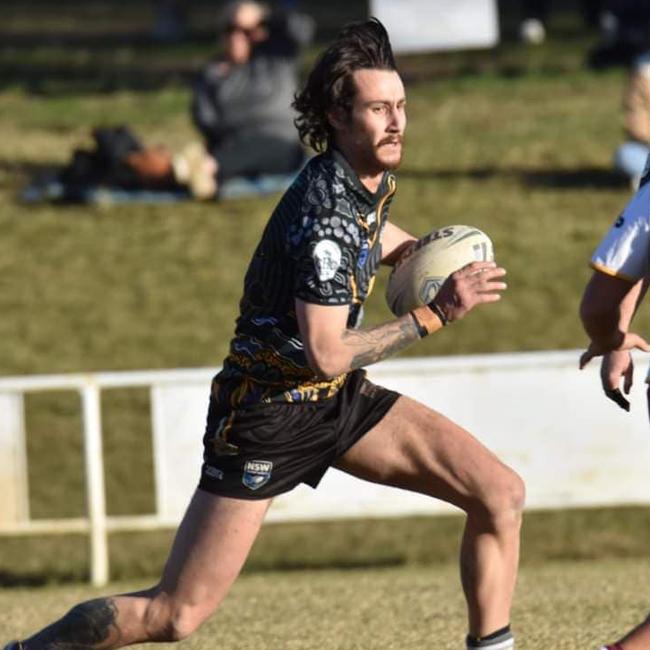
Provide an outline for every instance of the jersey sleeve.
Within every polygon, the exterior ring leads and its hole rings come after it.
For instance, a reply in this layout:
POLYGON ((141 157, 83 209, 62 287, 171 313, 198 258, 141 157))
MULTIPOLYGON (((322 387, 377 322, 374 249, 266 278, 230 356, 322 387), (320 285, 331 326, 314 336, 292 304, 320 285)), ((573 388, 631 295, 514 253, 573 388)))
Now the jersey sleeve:
POLYGON ((337 197, 322 187, 309 192, 301 210, 301 220, 294 228, 292 235, 293 244, 292 248, 295 261, 294 296, 306 302, 327 305, 347 305, 353 302, 353 271, 358 255, 358 237, 349 222, 349 217, 337 210, 337 197))
POLYGON ((633 282, 649 275, 650 237, 650 184, 646 184, 636 194, 609 230, 593 254, 591 260, 591 267, 603 273, 633 282))

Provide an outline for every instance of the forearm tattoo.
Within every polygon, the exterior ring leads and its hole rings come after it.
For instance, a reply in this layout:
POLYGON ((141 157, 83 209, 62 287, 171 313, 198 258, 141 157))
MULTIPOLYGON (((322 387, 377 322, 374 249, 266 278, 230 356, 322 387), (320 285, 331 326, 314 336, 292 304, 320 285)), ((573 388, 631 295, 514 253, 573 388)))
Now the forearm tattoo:
POLYGON ((117 610, 115 603, 111 598, 100 598, 80 604, 71 609, 65 616, 30 638, 24 641, 24 645, 30 650, 86 650, 90 648, 113 647, 120 644, 121 634, 116 622, 117 610))
POLYGON ((349 347, 353 353, 350 369, 354 370, 382 360, 393 355, 420 339, 420 335, 412 317, 408 314, 394 321, 368 329, 350 330, 345 330, 342 337, 343 344, 349 347))

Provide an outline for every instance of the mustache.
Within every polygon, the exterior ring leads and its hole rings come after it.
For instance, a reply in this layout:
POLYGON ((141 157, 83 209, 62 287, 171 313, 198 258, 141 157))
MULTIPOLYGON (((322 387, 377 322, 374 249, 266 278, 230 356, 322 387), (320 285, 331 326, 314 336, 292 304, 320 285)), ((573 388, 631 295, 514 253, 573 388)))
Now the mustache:
POLYGON ((389 136, 379 141, 378 145, 376 146, 381 146, 385 144, 402 144, 403 142, 403 138, 404 137, 395 135, 396 136, 389 136))

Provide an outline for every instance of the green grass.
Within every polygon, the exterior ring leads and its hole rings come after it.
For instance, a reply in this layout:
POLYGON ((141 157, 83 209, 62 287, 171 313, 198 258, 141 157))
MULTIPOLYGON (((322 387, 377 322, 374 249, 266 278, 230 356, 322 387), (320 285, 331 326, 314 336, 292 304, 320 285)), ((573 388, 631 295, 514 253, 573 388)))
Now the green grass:
MULTIPOLYGON (((346 569, 443 566, 456 564, 464 521, 463 516, 438 516, 271 524, 264 526, 244 569, 245 574, 283 570, 291 572, 306 570, 346 569)), ((624 557, 646 561, 650 526, 650 507, 618 508, 528 512, 523 520, 521 566, 538 566, 552 561, 582 562, 624 557)), ((87 580, 89 563, 87 537, 69 536, 0 538, 0 583, 6 586, 27 585, 49 585, 87 580)), ((112 580, 122 581, 144 576, 152 579, 160 574, 173 539, 173 530, 145 533, 121 533, 110 536, 110 564, 112 580)))
MULTIPOLYGON (((429 647, 452 650, 461 647, 466 628, 461 592, 455 566, 425 568, 278 572, 242 576, 217 614, 183 644, 188 648, 228 648, 234 650, 285 648, 293 650, 366 650, 373 647, 391 650, 414 650, 429 647)), ((618 638, 625 629, 638 622, 647 614, 647 585, 650 578, 650 566, 647 561, 611 560, 598 562, 551 563, 522 569, 512 620, 519 647, 529 650, 584 650, 618 638)), ((78 601, 99 594, 79 587, 0 591, 0 634, 6 638, 25 635, 57 617, 78 601)), ((132 590, 143 585, 131 582, 114 585, 118 591, 132 590)))
MULTIPOLYGON (((13 342, 0 348, 0 370, 3 374, 218 364, 227 348, 247 260, 277 197, 209 205, 24 207, 12 199, 20 183, 16 167, 64 160, 95 123, 106 123, 108 114, 131 124, 148 142, 169 142, 174 147, 192 135, 185 111, 188 95, 182 90, 161 91, 159 108, 154 95, 143 98, 126 91, 117 96, 38 100, 15 92, 0 95, 0 114, 6 119, 6 137, 0 147, 0 166, 5 167, 0 222, 0 310, 8 316, 0 321, 0 339, 13 342)), ((585 340, 576 317, 577 302, 588 274, 586 262, 599 237, 630 196, 626 187, 607 174, 611 154, 620 136, 618 105, 622 76, 575 71, 566 77, 464 79, 417 84, 409 89, 410 127, 392 219, 417 235, 447 223, 471 223, 486 230, 494 240, 497 258, 509 271, 510 292, 501 304, 478 312, 451 330, 406 352, 415 355, 567 348, 581 346, 585 340)), ((389 318, 382 299, 385 274, 368 306, 369 323, 389 318)))
MULTIPOLYGON (((0 371, 1 375, 219 365, 228 347, 247 261, 278 197, 213 204, 98 206, 24 206, 15 197, 33 169, 66 161, 74 148, 88 143, 89 129, 99 124, 127 123, 149 144, 164 143, 174 149, 195 136, 187 115, 188 91, 174 76, 145 92, 130 82, 134 61, 157 72, 174 71, 177 58, 186 72, 213 47, 209 44, 101 50, 89 44, 75 48, 44 44, 33 51, 1 48, 0 68, 20 72, 19 64, 28 64, 40 91, 35 93, 12 72, 0 91, 0 371), (50 64, 64 72, 48 80, 50 64)), ((406 153, 393 210, 394 221, 417 235, 450 223, 468 223, 486 230, 494 241, 498 261, 508 269, 509 289, 503 302, 475 312, 464 321, 406 351, 407 356, 576 348, 585 342, 577 317, 577 304, 588 275, 587 260, 600 237, 630 196, 627 186, 610 172, 611 153, 622 137, 620 103, 624 75, 621 70, 597 74, 583 68, 584 55, 594 36, 580 32, 559 13, 556 39, 533 51, 509 42, 495 51, 414 57, 400 62, 408 83, 409 113, 406 153)), ((323 538, 320 528, 268 527, 250 568, 268 570, 288 562, 296 567, 362 563, 412 566, 453 561, 460 519, 430 521, 409 521, 397 537, 393 524, 342 524, 332 534, 343 542, 315 557, 301 557, 294 536, 323 538), (442 531, 443 544, 425 545, 442 531)), ((76 395, 31 396, 28 401, 28 441, 31 509, 34 517, 76 516, 84 510, 81 439, 76 395)), ((532 516, 523 561, 576 557, 643 556, 650 530, 646 509, 532 516), (575 521, 591 531, 585 536, 575 521)), ((150 512, 153 507, 147 396, 142 392, 110 391, 104 398, 108 504, 110 514, 150 512)), ((85 542, 81 537, 38 540, 0 540, 0 577, 7 583, 82 579, 86 573, 85 542)), ((114 576, 122 579, 159 572, 170 538, 167 534, 114 536, 112 546, 114 576)), ((387 275, 383 272, 367 309, 367 324, 390 318, 382 296, 387 275)), ((16 9, 3 29, 21 33, 31 25, 16 9)), ((148 17, 138 8, 132 20, 141 30, 148 17)), ((642 331, 650 325, 648 310, 639 315, 638 328, 642 331)), ((100 4, 89 2, 87 11, 75 15, 84 22, 100 4)), ((100 12, 98 20, 109 30, 117 26, 100 12)), ((63 32, 80 28, 61 19, 63 32)), ((350 19, 357 6, 346 2, 350 19)))

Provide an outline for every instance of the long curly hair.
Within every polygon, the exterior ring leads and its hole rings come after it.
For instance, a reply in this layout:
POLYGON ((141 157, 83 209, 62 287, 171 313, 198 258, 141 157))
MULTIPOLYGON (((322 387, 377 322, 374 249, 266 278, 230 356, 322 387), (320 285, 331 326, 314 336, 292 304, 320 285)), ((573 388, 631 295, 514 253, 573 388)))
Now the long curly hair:
POLYGON ((351 73, 361 69, 397 70, 389 38, 386 30, 379 20, 373 18, 367 21, 350 23, 340 31, 335 40, 319 57, 309 75, 303 90, 295 95, 292 105, 299 115, 294 121, 302 141, 317 152, 323 152, 332 142, 334 134, 326 113, 338 108, 350 112, 355 91, 351 73))

